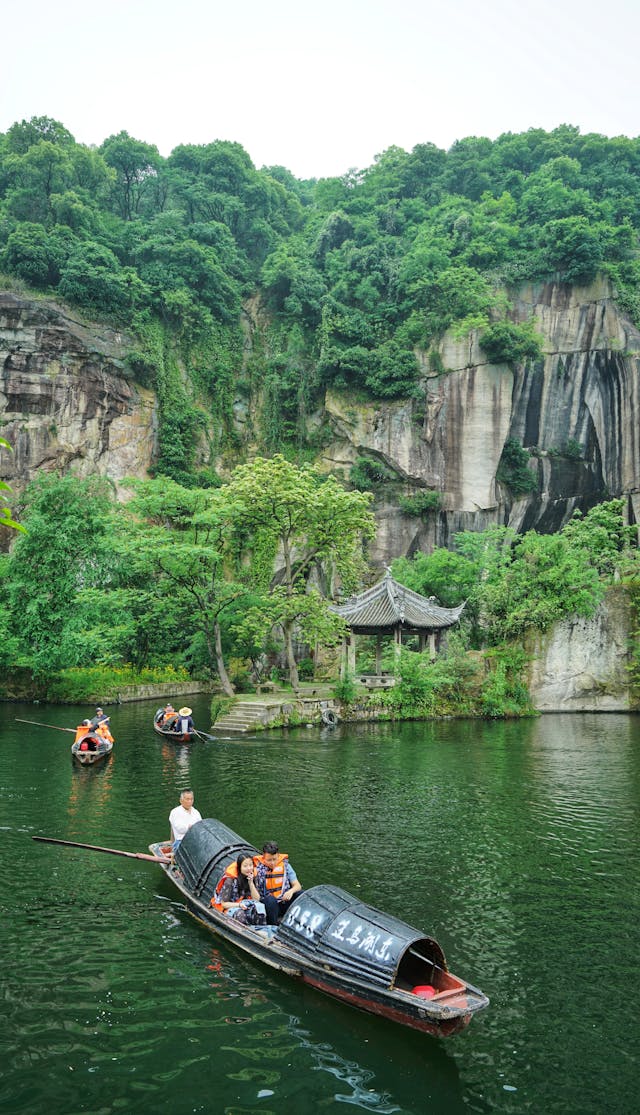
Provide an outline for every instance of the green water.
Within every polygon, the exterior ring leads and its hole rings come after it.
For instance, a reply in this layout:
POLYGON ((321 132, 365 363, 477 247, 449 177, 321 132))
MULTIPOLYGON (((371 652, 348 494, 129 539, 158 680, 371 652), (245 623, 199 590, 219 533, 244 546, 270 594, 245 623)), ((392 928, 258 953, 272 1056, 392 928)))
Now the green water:
MULTIPOLYGON (((552 716, 517 724, 463 722, 345 727, 177 747, 154 736, 150 726, 155 702, 113 708, 114 755, 103 768, 77 769, 70 760, 71 734, 17 724, 16 717, 74 726, 90 709, 0 704, 0 817, 5 859, 0 905, 3 953, 0 1110, 28 1115, 139 1113, 300 1113, 344 1111, 344 1104, 375 1113, 625 1113, 637 1110, 638 1048, 635 1002, 640 910, 639 845, 640 719, 623 716, 552 716), (278 838, 305 885, 330 881, 436 935, 452 969, 489 994, 492 1003, 461 1035, 441 1041, 356 1012, 244 957, 192 919, 159 869, 148 863, 32 842, 34 833, 143 852, 150 841, 168 836, 167 815, 185 785, 192 785, 201 814, 218 817, 253 843, 278 838)), ((206 699, 193 698, 196 724, 208 729, 206 699)))

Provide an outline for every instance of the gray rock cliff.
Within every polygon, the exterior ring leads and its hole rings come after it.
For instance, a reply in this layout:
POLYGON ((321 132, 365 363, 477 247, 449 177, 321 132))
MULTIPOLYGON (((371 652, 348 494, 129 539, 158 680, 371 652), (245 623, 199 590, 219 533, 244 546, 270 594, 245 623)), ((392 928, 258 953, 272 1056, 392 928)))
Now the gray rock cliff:
POLYGON ((517 530, 557 531, 577 507, 585 510, 605 498, 627 496, 631 519, 640 520, 640 334, 619 310, 606 279, 582 288, 551 284, 522 288, 512 300, 511 318, 517 322, 532 318, 543 339, 544 359, 514 367, 488 365, 475 332, 462 340, 447 333, 438 348, 440 374, 430 370, 426 354, 422 354, 424 402, 405 400, 387 403, 355 403, 329 392, 326 403, 335 437, 323 454, 322 467, 346 474, 359 455, 379 460, 394 472, 405 494, 428 488, 440 493, 441 510, 416 520, 400 512, 397 499, 379 498, 377 510, 380 528, 372 557, 381 564, 398 554, 445 545, 458 530, 481 530, 493 524, 511 525, 517 530), (538 491, 517 500, 495 478, 506 439, 514 439, 531 453, 529 467, 538 479, 538 491))
POLYGON ((144 476, 151 462, 156 436, 156 401, 153 393, 136 385, 126 373, 124 358, 130 345, 128 339, 108 328, 86 324, 54 302, 38 301, 0 291, 0 430, 15 451, 1 456, 2 476, 18 494, 39 471, 73 472, 82 476, 97 474, 110 478, 117 485, 126 476, 144 476))

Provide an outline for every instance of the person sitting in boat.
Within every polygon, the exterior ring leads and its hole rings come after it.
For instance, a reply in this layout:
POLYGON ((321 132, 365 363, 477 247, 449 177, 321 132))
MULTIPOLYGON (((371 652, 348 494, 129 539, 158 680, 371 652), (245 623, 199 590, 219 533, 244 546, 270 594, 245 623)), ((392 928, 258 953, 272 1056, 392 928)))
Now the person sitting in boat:
POLYGON ((193 824, 202 820, 201 814, 194 806, 194 795, 192 789, 184 789, 180 795, 180 804, 173 809, 169 816, 169 820, 171 831, 171 838, 174 854, 189 829, 193 824))
POLYGON ((73 743, 78 745, 78 750, 84 752, 98 750, 98 738, 91 726, 91 720, 85 719, 76 729, 76 735, 73 743))
POLYGON ((174 730, 178 716, 172 704, 168 703, 165 707, 160 718, 158 720, 159 726, 165 730, 174 730))
POLYGON ((173 730, 185 735, 193 733, 194 729, 194 723, 192 717, 192 709, 186 706, 178 710, 178 719, 173 725, 173 730))
POLYGON ((79 742, 91 733, 91 722, 89 719, 85 719, 77 726, 74 744, 79 742))
POLYGON ((302 889, 301 885, 286 853, 279 853, 278 844, 274 841, 268 841, 263 846, 262 855, 256 856, 254 860, 257 871, 256 883, 261 899, 265 903, 268 924, 276 925, 302 889))
POLYGON ((108 718, 107 720, 102 721, 95 730, 95 735, 101 739, 113 744, 114 742, 114 738, 110 731, 108 718))
POLYGON ((219 911, 234 919, 240 924, 251 926, 266 925, 266 910, 255 883, 256 870, 252 856, 242 852, 233 863, 228 866, 217 886, 215 894, 211 900, 211 905, 219 911))

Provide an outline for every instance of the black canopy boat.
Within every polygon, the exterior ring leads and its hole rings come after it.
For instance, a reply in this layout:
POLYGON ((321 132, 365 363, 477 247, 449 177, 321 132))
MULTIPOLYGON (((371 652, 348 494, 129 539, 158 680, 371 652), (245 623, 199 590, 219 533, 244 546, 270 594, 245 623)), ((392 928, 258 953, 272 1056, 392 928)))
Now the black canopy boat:
POLYGON ((217 911, 209 903, 226 868, 239 854, 256 855, 258 851, 218 820, 206 819, 191 827, 177 849, 174 862, 165 861, 170 847, 161 842, 150 845, 150 850, 156 857, 166 857, 161 867, 186 900, 189 911, 205 925, 256 958, 346 1003, 430 1034, 447 1037, 465 1028, 473 1014, 488 1004, 488 998, 476 988, 449 972, 441 947, 431 937, 392 916, 371 907, 340 888, 329 885, 314 886, 300 894, 277 927, 248 927, 217 911))

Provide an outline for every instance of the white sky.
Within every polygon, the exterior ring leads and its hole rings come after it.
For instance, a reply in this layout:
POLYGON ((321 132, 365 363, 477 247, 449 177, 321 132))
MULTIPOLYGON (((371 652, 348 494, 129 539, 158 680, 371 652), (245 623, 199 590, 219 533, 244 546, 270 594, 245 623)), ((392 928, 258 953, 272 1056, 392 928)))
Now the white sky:
POLYGON ((425 141, 448 149, 455 139, 571 123, 584 132, 636 136, 640 133, 640 4, 635 0, 538 0, 524 4, 519 0, 324 0, 312 4, 303 0, 230 0, 15 0, 4 5, 0 21, 0 133, 16 121, 42 115, 61 121, 80 143, 97 145, 120 130, 156 146, 165 157, 179 143, 203 144, 219 138, 241 142, 256 165, 285 165, 299 178, 336 175, 371 165, 376 154, 395 144, 407 150, 425 141))

